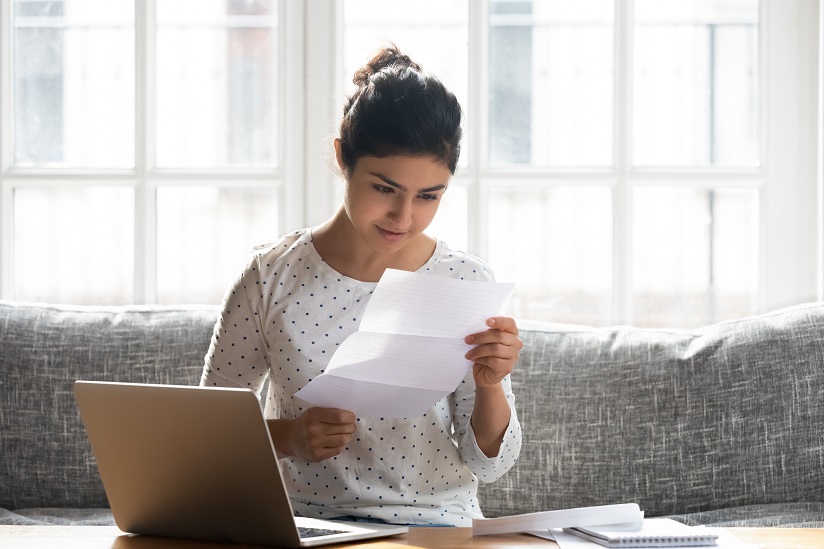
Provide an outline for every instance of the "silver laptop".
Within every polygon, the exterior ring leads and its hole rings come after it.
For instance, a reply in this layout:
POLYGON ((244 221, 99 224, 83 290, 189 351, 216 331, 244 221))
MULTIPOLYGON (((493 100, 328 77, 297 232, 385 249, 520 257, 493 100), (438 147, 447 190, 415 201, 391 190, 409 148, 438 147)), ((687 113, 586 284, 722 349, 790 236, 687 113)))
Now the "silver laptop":
POLYGON ((77 381, 74 386, 75 395, 116 524, 122 531, 138 534, 289 547, 306 547, 405 533, 409 528, 396 525, 331 521, 295 517, 280 472, 275 451, 257 398, 251 390, 238 389, 77 381))

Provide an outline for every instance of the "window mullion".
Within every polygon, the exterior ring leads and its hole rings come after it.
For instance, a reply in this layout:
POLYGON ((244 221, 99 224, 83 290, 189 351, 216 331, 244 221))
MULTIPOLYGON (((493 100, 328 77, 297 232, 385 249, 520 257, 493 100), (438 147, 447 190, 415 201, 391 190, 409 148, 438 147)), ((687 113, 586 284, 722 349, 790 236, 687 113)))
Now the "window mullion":
POLYGON ((306 57, 306 21, 311 19, 307 16, 306 3, 283 2, 280 7, 279 39, 281 45, 278 62, 278 69, 281 73, 279 96, 279 107, 282 123, 279 129, 282 148, 280 172, 283 178, 278 191, 279 197, 281 225, 278 229, 280 234, 285 234, 287 228, 306 226, 307 183, 306 151, 307 143, 305 139, 308 114, 314 109, 307 109, 309 102, 305 92, 308 88, 305 79, 315 71, 304 70, 306 57))
POLYGON ((812 122, 817 105, 815 72, 817 64, 815 49, 810 46, 819 32, 814 3, 798 1, 788 2, 762 2, 761 71, 761 116, 764 123, 761 128, 765 150, 763 159, 765 180, 760 202, 760 270, 757 312, 764 312, 796 303, 815 300, 817 294, 815 233, 817 222, 815 167, 817 156, 815 126, 812 122))
POLYGON ((816 300, 824 300, 824 1, 819 0, 818 50, 818 106, 817 151, 817 173, 818 207, 816 212, 817 220, 816 232, 817 236, 816 248, 817 252, 817 291, 816 300))
POLYGON ((613 163, 616 177, 613 189, 613 275, 612 322, 617 323, 632 323, 632 187, 628 176, 632 163, 632 134, 631 130, 632 108, 632 12, 633 4, 632 0, 616 0, 614 6, 615 11, 614 26, 614 52, 613 163))
POLYGON ((154 28, 155 0, 135 2, 135 167, 136 178, 134 204, 135 211, 134 252, 134 303, 154 303, 156 299, 156 256, 155 211, 154 189, 150 189, 148 178, 151 171, 154 146, 154 113, 150 103, 153 95, 155 52, 154 28))
POLYGON ((464 139, 467 145, 469 178, 468 190, 468 251, 481 257, 488 257, 489 248, 488 235, 488 208, 484 186, 480 184, 486 165, 489 126, 486 106, 488 102, 488 58, 489 0, 468 2, 469 15, 468 20, 468 58, 469 70, 468 105, 466 106, 465 123, 466 135, 464 139))
POLYGON ((0 175, 0 299, 9 300, 13 298, 12 287, 12 270, 11 266, 12 254, 12 222, 13 214, 12 207, 13 189, 10 181, 0 175))
POLYGON ((12 35, 11 2, 2 1, 0 5, 0 36, 0 299, 12 299, 12 280, 11 253, 12 245, 12 191, 11 182, 7 177, 8 169, 11 164, 11 130, 12 124, 10 119, 12 111, 11 102, 11 90, 12 86, 11 65, 12 56, 11 51, 12 35))
MULTIPOLYGON (((297 191, 302 193, 303 202, 301 226, 313 226, 322 223, 334 212, 336 198, 332 175, 329 168, 333 163, 329 135, 336 136, 335 121, 337 110, 335 103, 338 92, 336 84, 338 67, 342 64, 342 24, 340 20, 341 3, 334 1, 308 0, 303 2, 305 27, 302 44, 305 66, 312 69, 299 72, 305 95, 305 116, 296 122, 304 127, 303 152, 303 178, 298 182, 297 191)), ((304 96, 303 90, 291 85, 286 88, 287 100, 304 96)), ((289 106, 286 111, 295 111, 294 106, 289 106)), ((286 224, 289 230, 297 227, 286 224)), ((286 185, 294 183, 287 178, 286 185)))

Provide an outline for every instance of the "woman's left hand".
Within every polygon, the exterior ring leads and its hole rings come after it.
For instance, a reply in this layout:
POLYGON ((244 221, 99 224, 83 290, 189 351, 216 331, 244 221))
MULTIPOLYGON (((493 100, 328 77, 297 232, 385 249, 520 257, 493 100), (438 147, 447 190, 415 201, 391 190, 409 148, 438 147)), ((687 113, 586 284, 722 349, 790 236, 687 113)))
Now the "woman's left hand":
POLYGON ((467 344, 476 345, 465 355, 468 360, 474 362, 473 375, 477 387, 489 387, 499 384, 501 380, 512 372, 523 344, 518 335, 518 328, 513 318, 501 316, 487 319, 488 330, 470 335, 464 339, 467 344))

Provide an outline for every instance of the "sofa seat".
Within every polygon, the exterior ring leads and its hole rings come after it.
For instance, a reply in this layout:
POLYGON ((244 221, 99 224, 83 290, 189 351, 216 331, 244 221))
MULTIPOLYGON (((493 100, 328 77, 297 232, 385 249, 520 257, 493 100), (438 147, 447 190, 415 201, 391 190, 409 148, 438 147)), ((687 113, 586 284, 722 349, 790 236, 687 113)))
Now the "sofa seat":
POLYGON ((106 508, 34 508, 12 511, 5 509, 0 509, 0 525, 23 525, 32 526, 36 525, 79 526, 113 526, 115 522, 110 509, 106 508))
MULTIPOLYGON (((824 528, 824 503, 791 503, 787 504, 776 504, 754 505, 686 514, 672 515, 667 517, 691 526, 740 527, 797 527, 824 528)), ((0 508, 0 525, 46 525, 109 526, 116 525, 110 509, 36 508, 11 511, 0 508)))

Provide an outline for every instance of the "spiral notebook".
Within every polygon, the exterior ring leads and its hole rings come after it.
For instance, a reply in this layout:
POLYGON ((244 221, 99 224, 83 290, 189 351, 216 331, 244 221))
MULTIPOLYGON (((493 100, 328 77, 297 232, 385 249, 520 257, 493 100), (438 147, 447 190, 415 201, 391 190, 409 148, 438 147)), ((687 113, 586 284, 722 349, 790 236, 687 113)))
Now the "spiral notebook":
POLYGON ((700 527, 691 527, 668 518, 649 518, 643 520, 641 528, 634 524, 624 525, 592 526, 564 528, 563 531, 606 547, 614 548, 633 547, 689 547, 716 546, 718 535, 710 532, 700 527))

